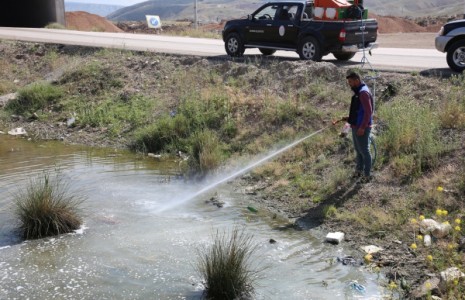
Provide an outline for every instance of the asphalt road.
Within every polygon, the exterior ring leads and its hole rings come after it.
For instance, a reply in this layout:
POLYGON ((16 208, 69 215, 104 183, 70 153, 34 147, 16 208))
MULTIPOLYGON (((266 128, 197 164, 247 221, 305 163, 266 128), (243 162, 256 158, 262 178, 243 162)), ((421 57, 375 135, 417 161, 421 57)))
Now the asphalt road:
MULTIPOLYGON (((89 32, 65 30, 18 28, 12 28, 0 27, 0 39, 29 41, 33 42, 65 44, 134 50, 187 55, 192 55, 212 57, 226 57, 222 40, 151 35, 123 33, 89 32)), ((451 74, 446 62, 446 54, 438 52, 434 49, 379 48, 372 51, 372 57, 367 53, 358 53, 349 62, 338 62, 332 55, 324 56, 323 61, 332 62, 344 67, 358 67, 364 62, 363 67, 379 70, 414 72, 421 72, 433 74, 451 74)), ((294 52, 286 51, 277 51, 274 56, 290 59, 298 59, 298 55, 294 52)), ((257 49, 246 49, 245 56, 261 55, 257 49)))

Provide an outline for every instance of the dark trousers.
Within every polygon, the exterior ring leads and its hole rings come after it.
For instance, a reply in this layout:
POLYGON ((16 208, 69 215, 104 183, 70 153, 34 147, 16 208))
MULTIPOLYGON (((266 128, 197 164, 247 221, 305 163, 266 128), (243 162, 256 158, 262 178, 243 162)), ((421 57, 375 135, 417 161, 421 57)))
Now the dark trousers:
POLYGON ((369 148, 369 139, 371 128, 366 128, 363 136, 357 136, 357 128, 352 128, 352 136, 355 150, 356 154, 356 172, 362 172, 366 176, 370 176, 371 174, 372 159, 371 154, 369 148))

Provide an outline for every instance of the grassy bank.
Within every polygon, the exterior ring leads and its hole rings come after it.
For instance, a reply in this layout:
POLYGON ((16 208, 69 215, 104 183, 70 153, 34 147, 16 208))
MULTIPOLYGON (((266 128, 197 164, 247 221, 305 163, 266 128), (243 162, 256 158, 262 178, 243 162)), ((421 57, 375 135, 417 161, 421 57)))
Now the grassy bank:
MULTIPOLYGON (((253 56, 237 61, 168 56, 158 54, 74 47, 2 42, 0 94, 18 92, 19 97, 0 112, 1 127, 22 126, 36 138, 62 138, 65 142, 78 143, 96 142, 102 146, 124 146, 140 152, 173 155, 180 153, 189 157, 184 166, 187 174, 200 175, 215 171, 223 165, 232 163, 238 158, 260 154, 329 125, 332 120, 347 114, 351 93, 345 82, 345 71, 331 64, 283 60, 253 56), (54 78, 51 82, 44 82, 44 78, 54 78)), ((425 280, 424 269, 437 273, 447 266, 457 266, 463 270, 463 253, 457 251, 464 232, 461 227, 429 248, 421 246, 417 238, 418 233, 411 226, 411 219, 418 219, 420 215, 444 221, 436 213, 437 208, 448 212, 449 223, 463 219, 465 182, 463 166, 465 117, 464 76, 450 78, 424 77, 413 74, 382 74, 377 83, 376 141, 378 150, 374 181, 364 186, 357 185, 350 179, 354 159, 351 141, 338 137, 339 127, 332 127, 251 172, 246 184, 257 189, 265 203, 272 203, 277 211, 295 220, 316 222, 337 230, 344 228, 351 235, 359 234, 360 243, 382 244, 387 248, 400 249, 406 245, 417 244, 407 262, 399 260, 392 263, 411 270, 402 274, 392 273, 392 280, 401 293, 408 294, 425 280), (400 278, 405 278, 411 287, 408 291, 400 288, 400 278), (446 259, 428 260, 429 255, 446 259), (392 244, 393 239, 402 243, 392 244)), ((448 289, 451 293, 463 292, 463 281, 448 289)))

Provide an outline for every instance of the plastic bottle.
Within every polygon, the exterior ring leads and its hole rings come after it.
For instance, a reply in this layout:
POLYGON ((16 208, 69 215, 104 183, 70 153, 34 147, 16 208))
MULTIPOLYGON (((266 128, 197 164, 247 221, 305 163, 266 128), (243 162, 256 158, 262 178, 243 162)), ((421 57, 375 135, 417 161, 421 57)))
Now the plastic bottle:
POLYGON ((346 122, 342 128, 340 133, 340 137, 345 137, 347 136, 349 132, 351 127, 350 128, 350 124, 346 122))
POLYGON ((425 246, 429 247, 430 245, 431 247, 431 236, 428 234, 427 233, 424 237, 424 242, 425 246))

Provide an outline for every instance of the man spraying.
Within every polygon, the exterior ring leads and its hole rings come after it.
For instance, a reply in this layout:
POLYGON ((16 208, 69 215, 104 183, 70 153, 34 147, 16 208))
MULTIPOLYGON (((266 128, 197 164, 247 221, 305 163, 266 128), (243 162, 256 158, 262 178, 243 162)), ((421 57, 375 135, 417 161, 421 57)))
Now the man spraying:
POLYGON ((366 183, 372 180, 371 172, 372 158, 369 149, 369 136, 370 136, 373 119, 373 98, 368 87, 361 79, 360 75, 355 72, 351 72, 346 77, 348 85, 349 85, 354 93, 351 100, 349 116, 342 119, 346 121, 351 125, 352 137, 356 154, 356 169, 353 177, 360 178, 360 183, 366 183))

